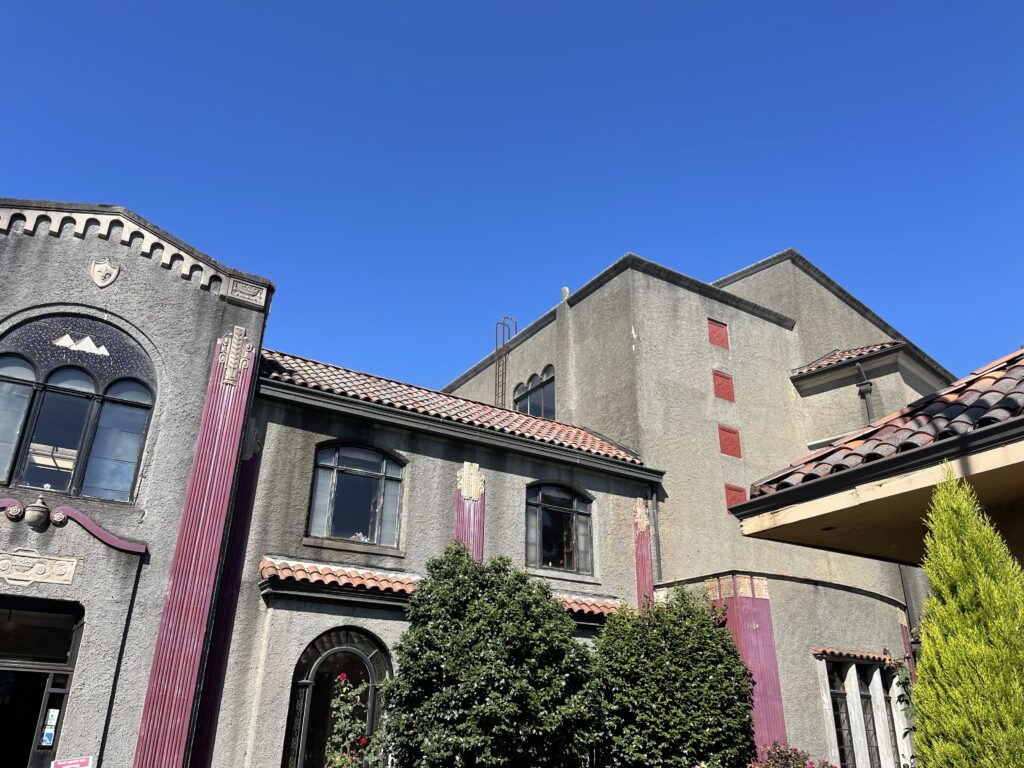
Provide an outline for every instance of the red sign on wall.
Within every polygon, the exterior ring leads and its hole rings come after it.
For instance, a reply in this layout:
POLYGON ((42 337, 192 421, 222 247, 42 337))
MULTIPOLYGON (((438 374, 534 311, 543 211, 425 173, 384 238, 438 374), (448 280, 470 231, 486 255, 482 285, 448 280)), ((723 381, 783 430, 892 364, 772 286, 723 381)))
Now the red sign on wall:
POLYGON ((93 768, 93 757, 89 757, 67 758, 55 760, 51 762, 51 768, 93 768))

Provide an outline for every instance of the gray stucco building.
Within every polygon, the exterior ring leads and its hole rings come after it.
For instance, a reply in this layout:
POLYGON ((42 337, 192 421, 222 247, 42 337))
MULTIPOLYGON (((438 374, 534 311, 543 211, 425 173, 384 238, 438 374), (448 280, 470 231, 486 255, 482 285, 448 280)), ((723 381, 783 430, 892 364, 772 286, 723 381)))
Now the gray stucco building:
POLYGON ((675 586, 703 590, 727 608, 729 626, 757 681, 755 721, 760 744, 779 738, 839 761, 842 724, 825 720, 821 701, 830 696, 829 672, 842 663, 875 706, 879 727, 870 729, 862 708, 849 710, 857 733, 875 732, 871 765, 892 766, 902 748, 884 726, 889 682, 878 660, 902 655, 925 584, 915 569, 742 537, 727 507, 745 500, 745 488, 786 461, 948 382, 948 372, 795 252, 785 252, 710 285, 628 254, 574 293, 440 392, 261 348, 273 287, 270 281, 226 267, 126 209, 4 199, 0 204, 0 257, 10 289, 0 323, 0 505, 0 705, 10 726, 14 765, 43 766, 55 758, 88 757, 105 766, 320 765, 327 714, 324 682, 341 671, 370 684, 370 720, 376 684, 395 671, 389 651, 405 627, 403 606, 434 556, 456 537, 477 557, 504 554, 546 580, 587 637, 619 603, 641 604, 675 586), (512 403, 494 403, 496 361, 504 370, 512 403))

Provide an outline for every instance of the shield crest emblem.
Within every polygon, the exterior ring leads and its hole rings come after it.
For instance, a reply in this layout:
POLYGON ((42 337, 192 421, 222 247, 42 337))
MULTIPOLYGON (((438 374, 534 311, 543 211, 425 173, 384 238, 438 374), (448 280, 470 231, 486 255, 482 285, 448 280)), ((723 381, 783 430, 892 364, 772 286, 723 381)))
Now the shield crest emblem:
POLYGON ((103 288, 107 287, 115 281, 120 271, 120 267, 114 265, 106 258, 99 260, 93 260, 91 270, 91 275, 94 282, 98 287, 103 288))

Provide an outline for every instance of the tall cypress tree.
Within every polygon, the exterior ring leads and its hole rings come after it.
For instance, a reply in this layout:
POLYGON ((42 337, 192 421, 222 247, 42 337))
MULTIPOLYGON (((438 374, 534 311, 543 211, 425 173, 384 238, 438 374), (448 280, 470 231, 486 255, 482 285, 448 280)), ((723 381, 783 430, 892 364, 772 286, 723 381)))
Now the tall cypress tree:
POLYGON ((936 488, 926 520, 927 529, 923 567, 931 583, 931 593, 925 604, 921 630, 921 655, 913 698, 917 718, 914 739, 920 763, 924 768, 1001 768, 1024 765, 1024 575, 1019 564, 982 510, 970 484, 957 480, 947 466, 944 481, 936 488))

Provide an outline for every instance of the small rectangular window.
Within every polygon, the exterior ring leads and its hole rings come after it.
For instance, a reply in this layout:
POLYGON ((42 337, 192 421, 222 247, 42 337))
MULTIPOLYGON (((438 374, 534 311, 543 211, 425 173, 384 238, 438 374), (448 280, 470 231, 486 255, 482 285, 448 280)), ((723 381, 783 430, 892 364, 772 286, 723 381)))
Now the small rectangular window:
POLYGON ((740 440, 740 432, 736 429, 720 425, 718 425, 718 432, 720 447, 720 452, 725 455, 731 456, 737 458, 742 458, 742 454, 740 440))
POLYGON ((713 370, 713 386, 715 397, 732 402, 735 402, 734 384, 732 376, 721 371, 713 370))
POLYGON ((708 318, 708 334, 709 342, 714 345, 726 349, 730 348, 728 325, 727 324, 708 318))
POLYGON ((528 489, 526 516, 526 561, 529 566, 588 574, 593 574, 592 528, 588 502, 567 490, 553 486, 534 486, 528 489))

